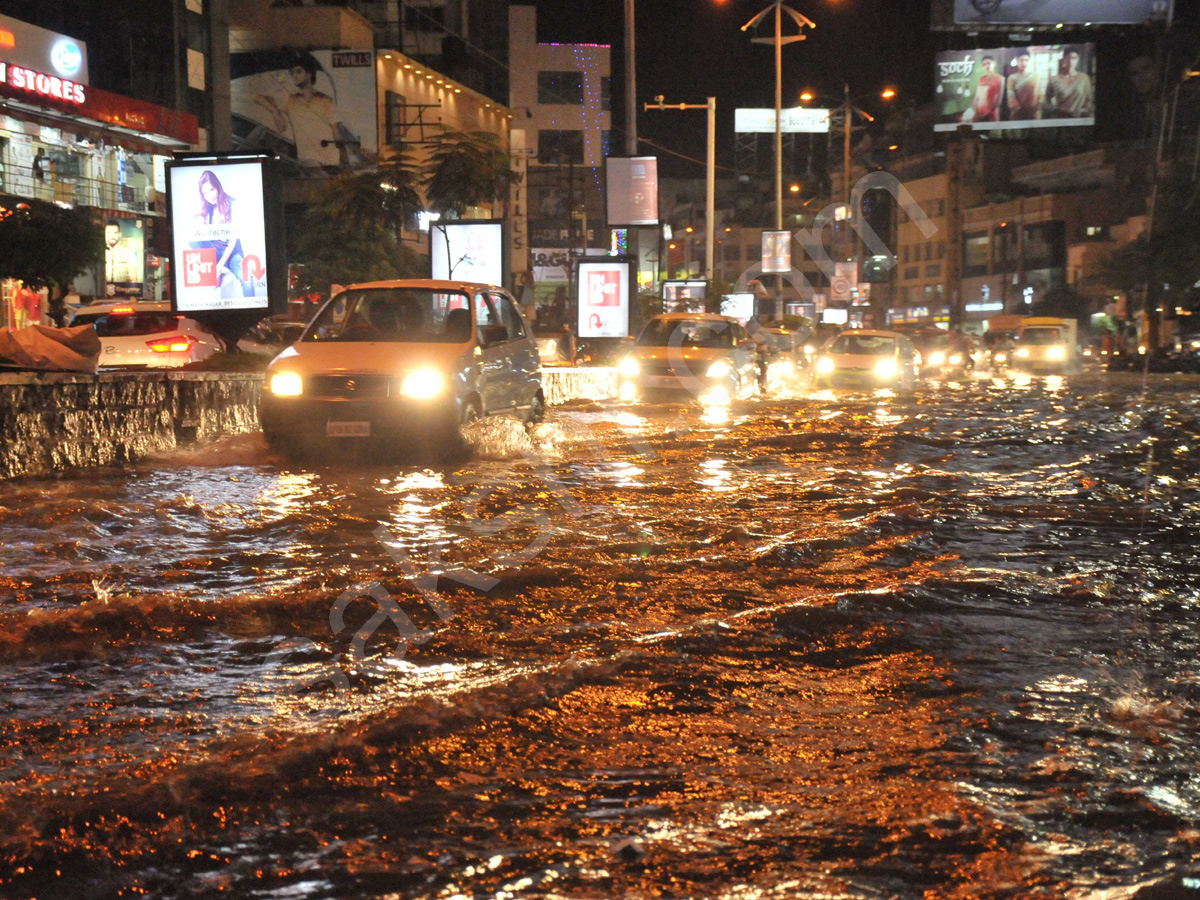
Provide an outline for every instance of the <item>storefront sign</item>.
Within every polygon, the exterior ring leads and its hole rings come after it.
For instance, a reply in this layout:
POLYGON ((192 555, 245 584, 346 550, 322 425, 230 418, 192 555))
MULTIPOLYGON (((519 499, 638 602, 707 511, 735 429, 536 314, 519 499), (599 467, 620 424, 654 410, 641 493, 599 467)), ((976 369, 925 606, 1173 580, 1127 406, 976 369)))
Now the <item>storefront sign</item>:
POLYGON ((84 85, 76 83, 27 68, 0 62, 0 84, 6 84, 18 90, 27 92, 40 97, 56 99, 68 103, 82 106, 86 101, 86 97, 84 85))
POLYGON ((0 59, 12 66, 28 69, 80 85, 85 85, 89 83, 86 43, 64 35, 0 14, 0 59))

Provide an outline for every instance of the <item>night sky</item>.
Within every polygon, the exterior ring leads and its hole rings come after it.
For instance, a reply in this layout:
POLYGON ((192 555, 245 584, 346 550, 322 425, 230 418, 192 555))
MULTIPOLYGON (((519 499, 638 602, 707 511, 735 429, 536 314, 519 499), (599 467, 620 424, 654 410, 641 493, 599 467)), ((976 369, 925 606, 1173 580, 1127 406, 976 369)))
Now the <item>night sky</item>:
MULTIPOLYGON (((636 0, 637 32, 638 133, 660 147, 643 143, 639 151, 660 156, 660 168, 670 176, 702 177, 705 142, 704 112, 644 111, 642 105, 662 93, 668 103, 702 103, 709 94, 718 98, 718 164, 733 167, 733 114, 736 107, 772 107, 774 103, 773 47, 751 43, 741 27, 769 3, 763 0, 636 0), (663 152, 663 146, 695 158, 695 162, 683 162, 663 152)), ((802 88, 833 95, 833 106, 840 101, 844 81, 868 112, 887 115, 888 105, 875 98, 885 86, 898 90, 894 108, 929 106, 934 100, 934 55, 941 50, 1010 44, 1004 32, 974 34, 931 31, 930 0, 789 0, 789 5, 818 24, 806 41, 783 47, 783 105, 796 105, 802 88)), ((624 0, 538 0, 540 41, 610 43, 613 47, 613 99, 614 153, 624 154, 624 0)), ((1034 36, 1034 43, 1096 42, 1099 50, 1097 140, 1137 137, 1121 131, 1130 100, 1124 69, 1131 55, 1154 52, 1155 28, 1110 27, 1101 29, 1049 31, 1034 36)), ((1190 58, 1200 50, 1200 1, 1176 0, 1176 25, 1169 43, 1177 57, 1190 58)), ((758 28, 760 36, 771 37, 773 20, 770 15, 758 28)), ((783 33, 795 34, 795 25, 788 20, 783 33)))
MULTIPOLYGON (((733 110, 738 107, 774 107, 774 58, 772 46, 753 44, 740 27, 768 4, 763 0, 636 0, 637 30, 638 135, 703 160, 705 143, 705 112, 643 111, 640 106, 662 93, 668 103, 702 103, 710 95, 718 98, 718 163, 733 166, 733 110)), ((797 105, 802 88, 841 97, 843 82, 849 82, 853 95, 878 94, 886 85, 899 89, 901 102, 926 102, 932 95, 932 59, 940 40, 929 32, 928 0, 796 0, 788 4, 818 24, 806 41, 783 47, 783 106, 797 105)), ((613 44, 613 95, 615 152, 624 153, 624 0, 540 0, 538 40, 613 44)), ((665 158, 661 161, 670 174, 702 176, 701 163, 672 165, 665 158)), ((756 33, 767 38, 773 34, 773 16, 768 16, 756 33)), ((783 34, 795 34, 796 26, 787 19, 783 34)), ((867 98, 860 105, 872 112, 878 104, 867 98)), ((655 147, 642 145, 642 153, 656 153, 655 147)))

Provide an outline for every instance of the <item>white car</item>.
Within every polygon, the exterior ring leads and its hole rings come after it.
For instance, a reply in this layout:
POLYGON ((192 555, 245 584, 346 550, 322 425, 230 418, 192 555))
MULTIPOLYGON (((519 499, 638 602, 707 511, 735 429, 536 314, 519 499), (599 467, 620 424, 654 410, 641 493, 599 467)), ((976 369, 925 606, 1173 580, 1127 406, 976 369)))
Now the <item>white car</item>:
POLYGON ((917 373, 916 352, 912 342, 907 336, 894 332, 870 330, 849 330, 841 333, 822 349, 815 363, 814 384, 819 387, 852 388, 871 390, 881 388, 910 391, 915 388, 917 373))
POLYGON ((99 367, 175 368, 206 359, 222 349, 220 340, 205 326, 195 320, 173 313, 168 302, 125 300, 114 302, 97 303, 80 308, 70 323, 74 326, 93 324, 101 343, 99 367))

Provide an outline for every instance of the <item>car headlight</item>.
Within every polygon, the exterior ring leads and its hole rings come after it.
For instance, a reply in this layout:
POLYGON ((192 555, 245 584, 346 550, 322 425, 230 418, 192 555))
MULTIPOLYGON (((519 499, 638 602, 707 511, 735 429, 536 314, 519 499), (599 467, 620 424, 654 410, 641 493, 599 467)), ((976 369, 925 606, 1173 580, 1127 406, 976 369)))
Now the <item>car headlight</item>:
POLYGON ((1047 349, 1047 360, 1066 360, 1066 348, 1062 346, 1052 346, 1047 349))
POLYGON ((814 345, 804 345, 803 349, 806 356, 811 357, 815 354, 816 349, 814 345))
POLYGON ((1007 362, 1007 354, 1003 352, 997 352, 994 356, 994 360, 999 363, 1007 362))
POLYGON ((421 368, 413 371, 404 376, 401 386, 401 396, 417 399, 430 399, 442 394, 446 387, 446 379, 440 371, 432 368, 421 368))
POLYGON ((874 370, 876 376, 881 379, 890 379, 895 377, 898 373, 898 368, 895 360, 889 359, 884 359, 877 363, 874 370))
POLYGON ((963 362, 963 355, 958 353, 952 354, 949 358, 949 364, 952 366, 960 366, 963 362))
POLYGON ((269 382, 269 391, 276 396, 300 396, 303 392, 303 381, 299 374, 292 372, 281 372, 272 375, 269 382))
POLYGON ((823 357, 818 360, 816 367, 816 370, 819 375, 829 375, 834 371, 835 367, 833 359, 829 357, 823 357))
POLYGON ((717 360, 710 365, 706 372, 706 377, 719 379, 728 377, 732 370, 730 364, 725 360, 717 360))
POLYGON ((1029 348, 1019 348, 1016 352, 1016 356, 1020 358, 1028 358, 1030 354, 1029 348))
POLYGON ((930 366, 942 366, 945 362, 945 354, 941 352, 933 352, 928 356, 927 361, 930 366))
POLYGON ((632 357, 626 357, 618 364, 618 371, 620 375, 630 377, 637 376, 640 372, 640 366, 637 360, 632 357))
POLYGON ((793 361, 789 359, 785 359, 778 363, 778 370, 784 373, 791 373, 795 371, 795 365, 793 361))

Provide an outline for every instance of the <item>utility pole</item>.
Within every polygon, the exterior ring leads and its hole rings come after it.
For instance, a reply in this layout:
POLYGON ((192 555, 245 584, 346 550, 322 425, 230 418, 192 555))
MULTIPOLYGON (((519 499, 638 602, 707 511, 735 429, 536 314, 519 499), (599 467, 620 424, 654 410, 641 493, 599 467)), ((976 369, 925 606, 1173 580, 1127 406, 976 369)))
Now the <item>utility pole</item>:
POLYGON ((627 124, 626 122, 627 156, 633 157, 638 155, 636 103, 635 28, 635 0, 625 0, 625 59, 627 124))
POLYGON ((708 97, 706 104, 666 104, 662 95, 658 95, 654 104, 646 104, 644 109, 667 109, 684 110, 707 109, 706 207, 706 253, 705 276, 710 285, 714 282, 715 220, 715 143, 716 129, 715 125, 716 97, 708 97))

